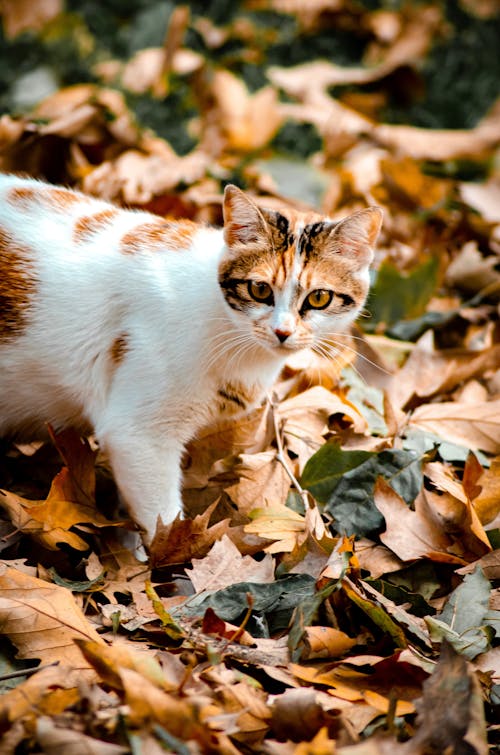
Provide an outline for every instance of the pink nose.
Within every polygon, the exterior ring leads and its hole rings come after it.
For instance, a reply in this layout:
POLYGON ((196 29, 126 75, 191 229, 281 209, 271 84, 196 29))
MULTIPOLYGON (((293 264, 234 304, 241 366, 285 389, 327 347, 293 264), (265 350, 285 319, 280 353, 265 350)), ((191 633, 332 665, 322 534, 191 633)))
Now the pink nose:
POLYGON ((291 331, 287 330, 279 329, 275 329, 275 333, 280 342, 282 343, 291 335, 291 331))

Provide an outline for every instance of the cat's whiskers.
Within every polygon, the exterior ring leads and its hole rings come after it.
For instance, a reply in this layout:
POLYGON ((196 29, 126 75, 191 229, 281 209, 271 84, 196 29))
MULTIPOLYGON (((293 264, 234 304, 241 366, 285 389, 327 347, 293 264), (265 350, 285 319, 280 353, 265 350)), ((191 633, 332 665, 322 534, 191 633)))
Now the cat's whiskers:
MULTIPOLYGON (((363 360, 386 375, 391 376, 391 372, 359 352, 356 349, 341 342, 332 343, 324 338, 318 340, 327 348, 331 346, 336 349, 339 354, 342 350, 346 350, 355 354, 358 358, 363 360)), ((335 336, 342 336, 347 335, 342 333, 329 333, 328 338, 335 336)), ((364 342, 363 337, 352 336, 348 337, 364 342)))
POLYGON ((223 367, 224 373, 233 360, 224 359, 234 351, 239 351, 240 347, 253 346, 254 342, 250 335, 238 332, 230 337, 226 334, 220 334, 209 340, 214 342, 210 344, 210 349, 208 353, 208 360, 205 364, 205 371, 209 372, 219 360, 225 360, 223 367))

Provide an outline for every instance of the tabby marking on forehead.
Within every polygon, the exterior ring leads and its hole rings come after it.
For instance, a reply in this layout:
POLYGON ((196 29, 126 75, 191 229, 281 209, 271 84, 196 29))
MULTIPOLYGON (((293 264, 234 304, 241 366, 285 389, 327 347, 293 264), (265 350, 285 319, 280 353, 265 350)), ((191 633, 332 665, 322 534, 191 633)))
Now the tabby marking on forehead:
POLYGON ((6 230, 0 228, 0 339, 8 340, 21 334, 26 324, 27 309, 36 290, 36 277, 32 267, 30 250, 18 244, 6 230))
POLYGON ((109 208, 91 215, 86 215, 79 218, 75 221, 73 232, 73 240, 77 243, 82 243, 89 240, 93 235, 106 228, 115 217, 119 214, 117 209, 113 208, 109 208))
POLYGON ((7 194, 7 200, 10 204, 18 206, 25 210, 29 210, 32 204, 41 205, 47 208, 62 211, 81 202, 82 198, 76 193, 70 190, 62 188, 51 188, 49 189, 45 186, 35 186, 33 187, 20 186, 11 188, 7 194))
POLYGON ((124 254, 135 254, 139 252, 147 251, 151 248, 156 249, 160 247, 171 249, 185 249, 189 248, 194 234, 198 227, 196 223, 188 220, 182 221, 164 221, 160 218, 141 224, 127 232, 122 238, 120 244, 120 251, 124 254))

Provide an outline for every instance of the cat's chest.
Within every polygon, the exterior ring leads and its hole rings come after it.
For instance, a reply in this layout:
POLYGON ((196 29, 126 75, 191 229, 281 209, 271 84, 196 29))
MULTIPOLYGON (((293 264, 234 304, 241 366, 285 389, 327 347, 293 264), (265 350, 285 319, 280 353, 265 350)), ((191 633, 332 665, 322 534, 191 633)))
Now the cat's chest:
POLYGON ((260 383, 255 383, 249 384, 237 379, 230 380, 221 380, 216 383, 216 387, 214 399, 214 407, 215 413, 222 417, 234 417, 248 412, 260 405, 265 400, 266 394, 266 388, 260 383))

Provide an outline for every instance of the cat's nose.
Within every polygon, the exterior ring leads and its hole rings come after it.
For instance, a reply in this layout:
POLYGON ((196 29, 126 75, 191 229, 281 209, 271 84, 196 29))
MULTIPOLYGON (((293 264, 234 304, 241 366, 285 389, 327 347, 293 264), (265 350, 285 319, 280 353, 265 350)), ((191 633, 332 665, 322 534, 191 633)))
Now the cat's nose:
POLYGON ((275 329, 275 333, 277 337, 281 343, 284 343, 286 340, 291 334, 291 332, 286 330, 279 329, 275 329))

